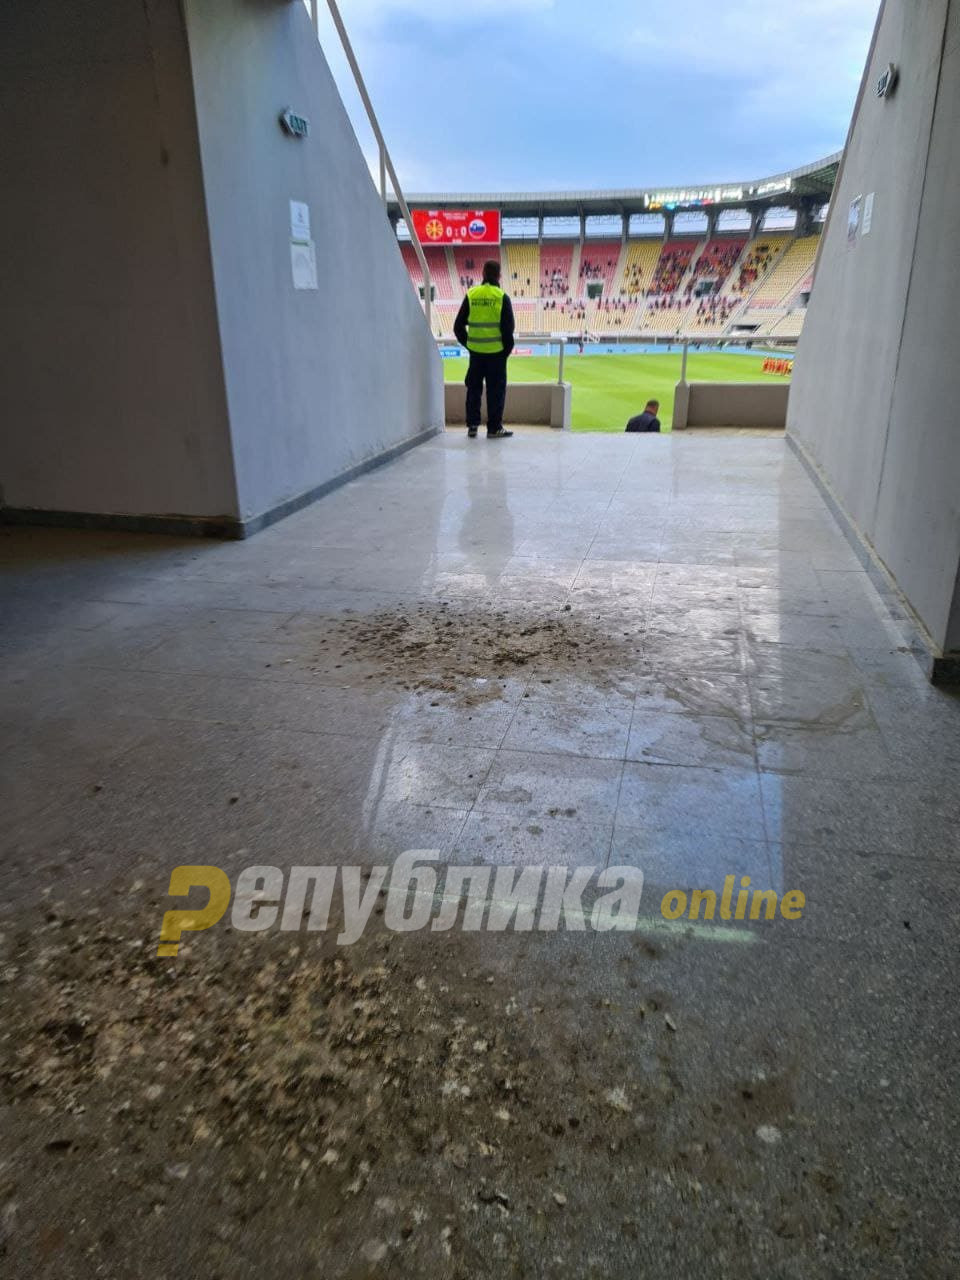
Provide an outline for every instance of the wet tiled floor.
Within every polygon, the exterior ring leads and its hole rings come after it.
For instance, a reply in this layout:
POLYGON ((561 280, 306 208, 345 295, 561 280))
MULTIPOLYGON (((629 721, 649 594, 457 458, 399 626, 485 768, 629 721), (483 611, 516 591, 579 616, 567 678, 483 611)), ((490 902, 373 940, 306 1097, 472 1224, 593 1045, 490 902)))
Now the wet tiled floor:
MULTIPOLYGON (((746 948, 692 930, 664 952, 658 979, 684 1017, 749 1039, 750 1027, 790 1059, 797 1078, 794 1107, 813 1124, 840 1128, 850 1149, 883 1163, 882 1187, 906 1202, 919 1185, 935 1211, 955 1170, 955 1104, 941 1084, 957 1064, 956 939, 960 898, 960 702, 924 680, 896 597, 879 595, 803 469, 781 438, 629 437, 528 432, 496 445, 451 431, 244 543, 209 544, 153 536, 0 529, 4 601, 0 645, 0 827, 8 901, 29 901, 47 886, 64 895, 146 866, 158 874, 178 863, 306 863, 389 860, 405 848, 438 848, 449 862, 635 864, 646 872, 645 907, 655 915, 665 889, 719 888, 727 874, 807 895, 803 920, 752 927, 746 948), (627 654, 605 688, 573 666, 556 675, 536 662, 469 707, 402 688, 367 659, 304 657, 324 619, 441 602, 459 608, 573 616, 628 638, 627 654), (879 1145, 873 1119, 882 1111, 887 1135, 879 1145)), ((584 983, 602 991, 611 980, 609 939, 586 938, 584 983)))

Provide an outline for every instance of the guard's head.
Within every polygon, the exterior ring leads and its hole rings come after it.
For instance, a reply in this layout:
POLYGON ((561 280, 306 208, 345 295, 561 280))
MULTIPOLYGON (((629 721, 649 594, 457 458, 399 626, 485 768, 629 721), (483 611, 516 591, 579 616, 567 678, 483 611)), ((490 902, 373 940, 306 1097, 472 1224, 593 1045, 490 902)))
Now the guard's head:
POLYGON ((493 260, 489 260, 484 263, 483 268, 483 282, 499 286, 501 277, 501 265, 499 261, 493 260))
POLYGON ((659 402, 656 400, 649 400, 646 404, 645 411, 655 415, 659 410, 659 402))

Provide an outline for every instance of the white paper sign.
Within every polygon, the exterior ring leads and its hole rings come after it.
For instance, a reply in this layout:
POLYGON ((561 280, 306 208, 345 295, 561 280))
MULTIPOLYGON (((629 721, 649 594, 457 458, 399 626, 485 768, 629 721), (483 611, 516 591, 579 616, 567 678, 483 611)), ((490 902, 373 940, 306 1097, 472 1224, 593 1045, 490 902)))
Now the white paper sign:
POLYGON ((866 195, 864 202, 861 231, 861 235, 865 236, 869 234, 871 229, 875 193, 872 192, 866 195))
POLYGON ((315 290, 318 288, 315 246, 311 240, 304 244, 292 241, 290 246, 291 252, 291 263, 294 288, 298 290, 315 290))
POLYGON ((292 200, 289 202, 290 208, 290 237, 292 241, 304 244, 310 242, 310 211, 307 203, 292 200))

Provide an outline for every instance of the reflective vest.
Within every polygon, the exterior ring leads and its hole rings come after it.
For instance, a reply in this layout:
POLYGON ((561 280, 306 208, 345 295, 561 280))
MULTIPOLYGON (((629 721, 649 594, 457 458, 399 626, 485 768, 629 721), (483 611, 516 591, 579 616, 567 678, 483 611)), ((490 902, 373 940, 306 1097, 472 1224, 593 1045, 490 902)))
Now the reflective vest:
POLYGON ((503 290, 489 282, 470 288, 467 294, 469 309, 467 325, 468 333, 467 350, 481 354, 493 354, 502 352, 504 348, 501 332, 501 318, 505 294, 503 290))

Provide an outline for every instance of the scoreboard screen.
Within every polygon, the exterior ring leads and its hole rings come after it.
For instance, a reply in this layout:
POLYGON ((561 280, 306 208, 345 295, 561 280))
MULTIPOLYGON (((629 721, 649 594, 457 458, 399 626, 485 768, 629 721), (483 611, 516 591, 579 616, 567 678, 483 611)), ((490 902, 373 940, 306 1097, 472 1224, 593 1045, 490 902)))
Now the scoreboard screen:
POLYGON ((415 232, 424 246, 439 245, 499 245, 501 241, 501 219, 499 210, 418 210, 411 211, 415 232))

